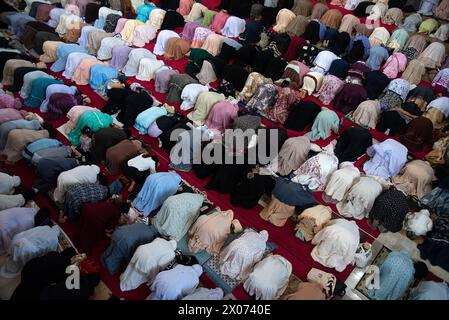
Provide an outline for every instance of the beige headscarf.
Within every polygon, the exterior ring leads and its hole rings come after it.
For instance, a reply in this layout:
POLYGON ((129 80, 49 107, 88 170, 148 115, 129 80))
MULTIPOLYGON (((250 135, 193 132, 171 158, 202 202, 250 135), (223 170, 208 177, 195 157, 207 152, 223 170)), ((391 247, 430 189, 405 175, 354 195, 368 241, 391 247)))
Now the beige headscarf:
POLYGON ((225 38, 224 36, 213 33, 212 32, 206 39, 201 48, 202 49, 208 51, 211 55, 216 56, 221 52, 221 48, 223 44, 225 38))
POLYGON ((178 60, 183 58, 190 50, 190 42, 187 41, 183 39, 174 37, 175 38, 171 38, 167 41, 166 48, 164 55, 165 59, 172 60, 178 60))
POLYGON ((309 19, 303 16, 299 15, 298 15, 289 23, 285 30, 288 34, 297 36, 301 36, 304 33, 309 22, 309 19))
POLYGON ((297 137, 293 137, 286 140, 281 149, 277 157, 273 160, 272 164, 273 170, 276 170, 279 174, 284 176, 297 169, 307 160, 307 156, 310 150, 310 141, 308 137, 304 136, 297 137))
POLYGON ((301 15, 305 17, 307 17, 311 15, 313 8, 313 6, 309 0, 298 0, 298 2, 293 6, 292 11, 293 12, 297 15, 301 15))
POLYGON ((404 50, 410 47, 415 48, 418 54, 419 54, 426 48, 427 44, 426 37, 423 35, 419 34, 415 34, 408 39, 404 47, 404 50))
POLYGON ((105 64, 99 60, 95 58, 86 58, 81 61, 81 62, 77 67, 71 79, 74 82, 78 85, 87 85, 89 84, 90 76, 90 70, 91 66, 99 64, 105 64))
POLYGON ((218 79, 215 73, 215 71, 212 65, 208 60, 204 60, 200 71, 196 76, 198 80, 202 85, 206 85, 215 81, 218 79))
POLYGON ((144 24, 140 20, 130 19, 126 21, 126 22, 123 29, 120 32, 122 40, 128 43, 132 43, 135 33, 135 29, 139 26, 144 24))
POLYGON ((310 95, 315 92, 318 92, 321 87, 324 78, 323 74, 316 72, 308 72, 308 73, 304 75, 303 80, 302 90, 306 90, 308 95, 310 95))
POLYGON ((380 104, 378 100, 368 100, 363 102, 362 102, 352 114, 352 120, 356 123, 362 126, 369 127, 367 128, 375 129, 377 124, 380 113, 380 104))
POLYGON ((434 69, 440 66, 445 56, 445 45, 439 42, 432 42, 418 57, 418 61, 419 59, 423 63, 426 68, 434 69))
POLYGON ((341 21, 341 24, 339 28, 338 32, 346 32, 350 35, 352 35, 352 33, 356 25, 360 23, 360 22, 359 18, 351 14, 346 14, 348 15, 344 15, 341 21))
POLYGON ((49 138, 49 132, 46 130, 38 130, 18 129, 14 129, 9 132, 7 140, 3 151, 2 152, 3 155, 6 155, 8 162, 15 163, 22 159, 22 150, 29 144, 37 140, 45 138, 49 138))
POLYGON ((339 29, 339 27, 341 23, 343 15, 342 14, 339 9, 331 9, 324 13, 325 14, 321 17, 320 22, 330 28, 337 29, 339 29))
POLYGON ((43 53, 39 58, 40 61, 46 63, 51 63, 55 61, 56 59, 56 53, 58 46, 62 44, 65 42, 59 41, 45 41, 42 48, 43 52, 43 53))
POLYGON ((194 107, 193 111, 186 116, 195 123, 194 124, 199 126, 203 125, 206 121, 208 117, 209 113, 212 108, 217 102, 223 101, 227 98, 222 94, 211 92, 202 92, 198 97, 194 107))
POLYGON ((192 22, 193 22, 201 18, 204 14, 204 13, 208 11, 208 8, 202 4, 197 2, 195 2, 192 7, 188 15, 185 17, 185 21, 192 22))
POLYGON ((232 210, 228 210, 226 211, 221 211, 215 212, 209 215, 201 215, 192 226, 188 232, 189 240, 188 245, 189 251, 195 253, 205 249, 210 254, 216 256, 218 255, 226 240, 231 231, 231 223, 232 225, 234 215, 232 210))
POLYGON ((277 199, 276 197, 272 196, 270 203, 258 214, 263 220, 268 221, 274 225, 279 227, 283 227, 289 218, 294 215, 295 211, 295 207, 286 204, 277 199))
POLYGON ((392 180, 393 183, 397 189, 404 192, 409 195, 417 196, 418 198, 422 198, 432 190, 432 181, 436 179, 434 175, 434 171, 428 162, 420 160, 413 160, 406 164, 406 165, 397 176, 393 177, 392 180))
POLYGON ((326 4, 320 3, 316 3, 313 7, 312 13, 310 19, 313 20, 318 20, 322 17, 325 12, 329 10, 329 9, 326 4))
POLYGON ((274 31, 279 32, 285 32, 287 27, 296 17, 296 16, 293 12, 288 9, 284 8, 279 11, 276 18, 276 23, 274 27, 273 28, 274 31))
POLYGON ((426 69, 423 62, 419 61, 421 60, 413 59, 415 60, 410 61, 402 75, 401 78, 406 80, 410 82, 410 84, 418 85, 421 82, 422 78, 426 71, 426 69))
POLYGON ((86 48, 87 49, 89 54, 96 56, 99 49, 101 45, 101 40, 108 37, 112 37, 114 33, 107 33, 102 30, 91 30, 93 31, 89 32, 88 38, 88 42, 86 48))
POLYGON ((11 59, 7 60, 4 66, 3 73, 3 77, 1 82, 3 85, 8 86, 12 85, 14 80, 14 73, 15 69, 22 67, 33 67, 37 66, 33 63, 29 61, 20 59, 11 59))

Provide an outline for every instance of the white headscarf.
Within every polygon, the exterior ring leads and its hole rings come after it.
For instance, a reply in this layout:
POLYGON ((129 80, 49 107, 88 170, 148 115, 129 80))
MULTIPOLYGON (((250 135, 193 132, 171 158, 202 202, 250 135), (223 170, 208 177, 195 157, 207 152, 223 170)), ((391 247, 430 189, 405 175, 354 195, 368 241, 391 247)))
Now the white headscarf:
POLYGON ((163 30, 158 34, 155 46, 153 51, 155 55, 163 55, 165 52, 165 46, 169 39, 175 37, 180 38, 180 36, 175 32, 171 30, 163 30))

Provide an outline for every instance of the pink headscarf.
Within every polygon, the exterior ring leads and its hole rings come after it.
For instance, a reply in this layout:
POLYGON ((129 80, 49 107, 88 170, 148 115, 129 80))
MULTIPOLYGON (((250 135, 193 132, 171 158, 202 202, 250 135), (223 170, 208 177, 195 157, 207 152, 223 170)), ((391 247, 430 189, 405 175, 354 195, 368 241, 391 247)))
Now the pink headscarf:
POLYGON ((400 73, 404 71, 407 65, 407 59, 405 55, 401 53, 397 52, 390 56, 384 65, 382 71, 389 79, 393 79, 397 78, 400 73))
POLYGON ((194 3, 196 3, 192 0, 180 0, 179 8, 176 11, 183 16, 187 16, 190 12, 194 3))
POLYGON ((238 106, 227 101, 222 101, 216 103, 212 108, 208 116, 207 123, 206 122, 207 127, 215 133, 219 134, 223 133, 225 129, 229 128, 229 127, 237 117, 238 106))
POLYGON ((210 30, 220 33, 224 26, 227 20, 230 16, 226 13, 222 12, 219 12, 214 16, 213 21, 210 27, 210 30))
POLYGON ((14 98, 13 96, 3 93, 1 94, 0 95, 0 109, 6 108, 15 109, 20 109, 21 105, 19 100, 14 98))

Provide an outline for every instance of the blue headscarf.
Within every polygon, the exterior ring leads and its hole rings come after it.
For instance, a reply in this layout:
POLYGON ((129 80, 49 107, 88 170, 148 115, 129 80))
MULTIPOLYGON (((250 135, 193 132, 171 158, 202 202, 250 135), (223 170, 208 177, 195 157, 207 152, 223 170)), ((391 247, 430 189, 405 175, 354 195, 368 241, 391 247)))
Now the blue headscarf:
POLYGON ((414 268, 413 261, 409 253, 403 250, 398 252, 391 252, 384 261, 380 267, 380 278, 379 289, 371 289, 368 291, 368 295, 371 299, 380 300, 397 300, 402 298, 408 287, 412 284, 414 277, 414 268))
POLYGON ((272 193, 277 199, 285 204, 292 206, 296 206, 307 207, 311 205, 316 203, 315 199, 311 192, 307 190, 304 186, 281 177, 277 177, 276 184, 272 192, 272 193))
POLYGON ((56 51, 56 55, 57 59, 51 67, 50 69, 54 72, 60 72, 64 70, 65 68, 68 56, 70 53, 77 52, 88 53, 86 49, 77 44, 62 44, 60 45, 59 45, 56 51))
POLYGON ((171 172, 158 172, 160 173, 155 173, 148 176, 141 190, 134 201, 133 204, 135 208, 143 213, 145 217, 157 208, 162 205, 165 200, 170 196, 174 195, 177 191, 182 178, 177 173, 171 172))
POLYGON ((42 150, 53 148, 61 147, 63 145, 59 140, 46 138, 42 138, 31 143, 24 149, 22 150, 22 154, 23 158, 30 160, 33 156, 35 152, 42 150))
POLYGON ((159 8, 153 5, 148 4, 144 4, 140 6, 139 6, 137 10, 137 15, 136 20, 138 20, 144 23, 149 19, 149 16, 152 10, 159 8))
POLYGON ((114 79, 118 77, 118 68, 111 67, 106 65, 99 64, 97 65, 93 65, 90 69, 90 79, 89 83, 92 88, 92 89, 97 90, 104 86, 107 80, 112 79, 114 79))

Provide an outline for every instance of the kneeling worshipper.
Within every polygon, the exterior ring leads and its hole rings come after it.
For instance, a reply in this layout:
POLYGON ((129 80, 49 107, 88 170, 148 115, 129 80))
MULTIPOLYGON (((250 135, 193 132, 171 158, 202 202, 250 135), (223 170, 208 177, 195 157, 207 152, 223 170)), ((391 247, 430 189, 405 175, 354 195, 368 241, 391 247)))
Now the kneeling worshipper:
POLYGON ((380 176, 387 179, 398 174, 407 161, 407 155, 408 151, 406 147, 400 143, 392 139, 388 139, 380 143, 375 144, 367 149, 367 155, 372 158, 363 164, 363 170, 369 175, 376 176, 380 176))
POLYGON ((337 203, 342 201, 349 190, 353 184, 360 176, 360 171, 350 162, 341 162, 338 170, 334 171, 330 177, 327 183, 326 188, 323 194, 323 198, 326 202, 337 203))
POLYGON ((297 286, 294 292, 285 296, 280 299, 285 300, 326 300, 326 296, 322 287, 322 286, 317 283, 313 282, 300 282, 297 286))
POLYGON ((449 98, 443 96, 438 98, 437 98, 429 103, 426 108, 426 112, 425 112, 424 116, 432 121, 434 128, 438 129, 444 126, 447 121, 446 121, 449 117, 449 98))
POLYGON ((200 194, 186 193, 182 193, 180 194, 174 195, 167 198, 158 212, 156 216, 152 221, 152 223, 161 235, 169 237, 178 241, 186 234, 188 230, 198 217, 200 213, 200 210, 204 200, 204 196, 200 194))
POLYGON ((105 158, 108 171, 111 175, 116 175, 120 173, 120 169, 123 164, 130 159, 140 154, 144 151, 141 141, 132 139, 125 139, 113 146, 109 147, 106 151, 105 158))
POLYGON ((64 202, 64 195, 68 187, 73 184, 88 183, 96 183, 96 182, 100 175, 100 168, 96 165, 82 165, 66 171, 61 172, 57 179, 57 187, 53 193, 53 197, 55 201, 62 203, 64 202))
POLYGON ((218 211, 208 215, 204 214, 197 219, 188 232, 189 238, 188 247, 190 252, 195 253, 199 252, 203 250, 214 256, 218 256, 226 240, 231 233, 241 233, 242 228, 238 220, 234 219, 233 220, 234 214, 232 210, 225 211, 218 211))
POLYGON ((156 238, 151 243, 140 245, 136 250, 125 271, 120 276, 120 290, 125 291, 134 290, 144 283, 152 283, 159 272, 165 269, 175 258, 175 251, 178 243, 174 240, 168 240, 161 238, 156 238))
POLYGON ((86 111, 80 116, 77 124, 75 128, 69 132, 68 137, 70 141, 74 146, 78 146, 80 143, 80 138, 82 134, 82 130, 86 127, 90 129, 91 132, 95 132, 102 128, 108 127, 112 124, 113 120, 111 116, 100 111, 86 111))
POLYGON ((285 258, 280 255, 270 255, 257 263, 252 271, 244 283, 244 288, 248 293, 249 295, 254 296, 256 300, 277 300, 287 288, 290 276, 292 273, 292 264, 285 258))
POLYGON ((125 130, 119 128, 113 127, 105 127, 107 128, 102 128, 93 134, 92 139, 91 156, 91 160, 95 165, 105 160, 106 150, 111 147, 122 141, 131 137, 131 132, 125 129, 125 130))
POLYGON ((65 281, 67 276, 66 269, 71 263, 72 258, 76 256, 77 252, 73 247, 69 247, 61 252, 51 251, 46 254, 28 261, 24 266, 21 273, 21 280, 19 286, 14 291, 10 299, 18 301, 25 300, 39 300, 42 290, 46 287, 61 281, 65 281))
POLYGON ((121 171, 126 178, 130 180, 128 190, 128 192, 132 192, 136 184, 140 185, 144 183, 147 177, 151 174, 156 173, 156 168, 159 164, 159 160, 157 156, 151 156, 147 153, 142 153, 137 156, 126 161, 121 165, 121 171))
POLYGON ((122 184, 116 180, 108 186, 106 178, 98 183, 91 183, 73 184, 67 187, 64 197, 64 209, 60 212, 59 223, 63 223, 67 221, 68 218, 75 218, 79 217, 81 207, 85 204, 103 201, 120 192, 122 188, 122 184))
POLYGON ((401 191, 408 195, 415 196, 419 198, 423 197, 431 191, 432 191, 432 182, 436 179, 435 174, 433 169, 428 162, 421 160, 413 160, 408 162, 398 175, 393 177, 392 180, 393 183, 396 188, 401 191))
POLYGON ((329 109, 323 107, 314 120, 311 131, 306 134, 307 137, 309 137, 310 141, 316 141, 321 139, 325 139, 329 138, 332 132, 338 133, 339 129, 339 118, 337 114, 333 111, 329 109))
POLYGON ((80 213, 80 230, 84 231, 78 236, 78 244, 81 251, 89 255, 100 241, 108 236, 111 236, 116 227, 126 224, 132 224, 138 219, 137 214, 135 214, 135 210, 129 208, 129 205, 118 198, 97 202, 84 204, 81 208, 80 213))
POLYGON ((449 288, 446 282, 426 281, 421 281, 416 287, 412 288, 408 298, 410 300, 449 300, 449 288))
POLYGON ((95 289, 99 284, 101 279, 98 271, 94 270, 90 267, 86 267, 86 271, 83 271, 82 263, 81 265, 81 272, 79 285, 79 289, 75 290, 67 288, 66 279, 59 282, 45 287, 42 291, 40 295, 40 300, 47 301, 84 301, 91 300, 95 293, 95 289))
POLYGON ((334 152, 340 163, 347 161, 353 162, 366 153, 367 149, 371 146, 373 141, 372 136, 368 129, 357 127, 352 127, 347 129, 337 140, 334 152))
POLYGON ((40 107, 40 111, 44 113, 48 112, 48 106, 50 99, 52 95, 57 93, 58 94, 63 93, 68 94, 72 96, 79 95, 79 93, 76 87, 74 86, 69 86, 62 84, 52 84, 46 87, 45 100, 41 103, 40 107))
POLYGON ((311 241, 318 232, 322 230, 331 219, 332 217, 332 212, 331 208, 326 206, 321 205, 317 205, 306 209, 298 216, 298 222, 295 227, 295 236, 299 239, 303 241, 311 241))
POLYGON ((305 161, 297 170, 293 172, 294 177, 290 180, 296 183, 307 186, 310 190, 317 191, 323 191, 328 180, 328 179, 333 172, 338 169, 338 158, 332 153, 325 151, 323 151, 305 161))
POLYGON ((15 129, 39 130, 41 127, 40 121, 37 119, 30 120, 22 119, 18 119, 16 120, 11 120, 0 124, 0 150, 3 150, 6 144, 8 136, 11 131, 15 129))
POLYGON ((49 218, 49 212, 47 208, 42 208, 37 211, 35 208, 19 207, 15 207, 0 211, 0 255, 4 255, 8 253, 11 246, 11 242, 15 235, 30 229, 44 224, 49 218))
POLYGON ((101 256, 101 262, 104 268, 112 275, 118 272, 124 264, 128 264, 136 250, 139 246, 150 243, 159 236, 157 230, 151 225, 147 225, 143 223, 136 222, 136 223, 119 226, 112 235, 111 242, 107 249, 103 253, 101 256))
POLYGON ((312 194, 304 187, 282 177, 277 177, 276 184, 272 192, 271 202, 260 212, 259 216, 264 220, 268 221, 278 227, 284 226, 289 218, 295 215, 295 207, 304 208, 310 207, 310 206, 315 204, 316 202, 312 194))
POLYGON ((185 296, 194 292, 199 284, 199 278, 203 272, 202 265, 196 264, 189 266, 178 264, 172 269, 160 272, 156 277, 150 288, 152 292, 146 300, 179 300, 185 296))
POLYGON ((0 172, 0 194, 6 195, 10 195, 14 193, 16 188, 20 186, 21 182, 21 178, 18 176, 12 176, 2 172, 0 172))
POLYGON ((240 237, 234 240, 221 251, 219 259, 219 268, 221 273, 230 277, 230 278, 239 280, 246 279, 254 265, 261 260, 265 252, 266 247, 266 243, 268 239, 268 232, 265 230, 258 232, 251 229, 245 229, 240 237))
POLYGON ((8 251, 8 257, 6 262, 0 270, 0 276, 7 278, 14 278, 19 274, 26 263, 32 259, 43 255, 49 252, 57 250, 61 229, 56 224, 52 227, 46 225, 44 226, 38 226, 16 234, 11 241, 11 244, 8 251))
POLYGON ((29 144, 40 139, 46 138, 50 137, 49 131, 45 130, 14 129, 9 132, 9 133, 3 150, 0 155, 0 160, 4 161, 7 163, 14 164, 22 159, 22 152, 26 147, 29 144))
POLYGON ((345 196, 345 197, 341 202, 337 203, 338 212, 345 217, 351 217, 359 220, 367 217, 371 210, 377 197, 381 194, 383 190, 389 188, 388 184, 382 177, 362 176, 352 186, 345 196))
POLYGON ((316 234, 312 240, 312 245, 315 245, 311 253, 312 258, 326 267, 331 268, 335 268, 337 272, 342 272, 350 264, 354 262, 354 258, 359 244, 360 238, 359 230, 355 222, 344 219, 333 219, 327 223, 321 231, 316 234))
POLYGON ((394 251, 389 254, 379 267, 379 289, 368 289, 368 298, 375 300, 399 300, 403 299, 406 292, 416 280, 420 280, 427 276, 428 270, 426 265, 422 262, 418 262, 414 263, 409 253, 404 250, 400 251, 394 251))
POLYGON ((398 232, 402 230, 405 217, 410 210, 408 205, 407 198, 402 191, 400 191, 394 188, 390 188, 382 193, 377 197, 369 214, 368 224, 374 229, 378 230, 381 232, 398 232))
POLYGON ((179 190, 181 181, 181 177, 175 172, 160 172, 149 175, 142 188, 133 202, 133 206, 146 217, 156 209, 162 205, 167 198, 176 194, 179 190))

